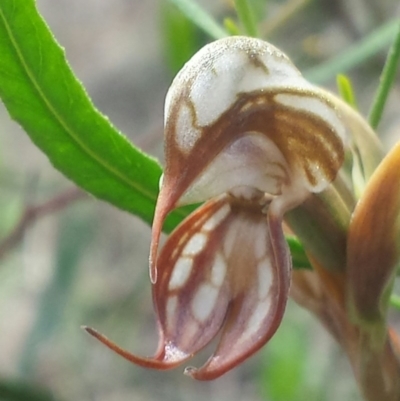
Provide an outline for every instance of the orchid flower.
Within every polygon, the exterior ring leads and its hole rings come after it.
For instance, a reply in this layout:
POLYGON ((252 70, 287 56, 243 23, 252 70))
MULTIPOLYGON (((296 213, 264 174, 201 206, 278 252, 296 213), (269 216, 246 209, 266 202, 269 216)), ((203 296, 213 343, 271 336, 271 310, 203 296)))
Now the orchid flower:
POLYGON ((215 379, 236 366, 266 344, 277 329, 284 313, 291 279, 291 259, 282 226, 284 215, 301 204, 313 194, 321 193, 335 180, 350 146, 347 119, 348 109, 340 104, 329 94, 306 81, 286 55, 265 41, 243 37, 230 37, 213 42, 199 51, 176 76, 166 96, 165 111, 165 168, 153 224, 150 257, 150 274, 153 285, 153 295, 159 330, 159 345, 154 357, 148 358, 137 356, 123 349, 92 328, 85 329, 111 349, 135 364, 156 369, 174 368, 186 361, 201 350, 220 334, 219 342, 214 353, 201 368, 186 368, 185 373, 199 380, 215 379), (159 253, 159 240, 164 220, 170 211, 181 205, 203 203, 175 229, 159 253))

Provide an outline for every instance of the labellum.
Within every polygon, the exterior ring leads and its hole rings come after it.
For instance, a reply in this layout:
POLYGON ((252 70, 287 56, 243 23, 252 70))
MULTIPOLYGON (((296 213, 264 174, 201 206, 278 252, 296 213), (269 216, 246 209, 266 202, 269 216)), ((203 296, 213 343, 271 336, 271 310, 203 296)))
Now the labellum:
POLYGON ((349 109, 338 105, 333 96, 308 83, 285 55, 270 44, 257 39, 241 37, 230 37, 212 43, 203 48, 187 63, 174 80, 167 94, 165 108, 165 147, 166 165, 154 218, 150 256, 150 272, 159 329, 159 346, 154 358, 144 358, 131 354, 91 328, 85 329, 111 349, 130 361, 145 367, 160 369, 173 368, 187 360, 202 349, 220 333, 220 339, 216 350, 202 368, 186 368, 187 375, 202 380, 213 379, 223 374, 253 354, 269 340, 279 326, 284 312, 290 284, 291 259, 282 228, 282 220, 285 213, 301 204, 310 194, 322 192, 335 178, 344 160, 348 134, 344 123, 349 109), (159 253, 158 245, 164 219, 171 210, 182 205, 205 202, 175 229, 159 253))

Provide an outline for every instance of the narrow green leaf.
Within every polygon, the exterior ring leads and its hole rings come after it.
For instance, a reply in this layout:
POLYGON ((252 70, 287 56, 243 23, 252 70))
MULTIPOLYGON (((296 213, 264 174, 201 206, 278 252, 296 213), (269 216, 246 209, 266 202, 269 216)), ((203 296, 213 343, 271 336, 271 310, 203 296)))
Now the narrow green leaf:
POLYGON ((224 26, 228 33, 233 36, 238 35, 240 35, 240 30, 235 21, 231 18, 225 18, 223 22, 224 24, 224 26))
POLYGON ((339 92, 343 100, 355 109, 357 109, 357 105, 355 96, 352 84, 348 76, 342 74, 338 74, 337 77, 337 84, 339 92))
POLYGON ((322 83, 334 77, 339 73, 344 73, 352 68, 365 62, 371 57, 387 46, 392 40, 398 29, 398 19, 390 21, 378 28, 366 37, 358 42, 354 44, 341 53, 325 62, 304 72, 304 76, 309 80, 315 83, 322 83))
MULTIPOLYGON (((80 186, 97 197, 139 216, 148 222, 152 222, 161 168, 157 162, 137 149, 120 133, 111 124, 99 111, 95 109, 80 82, 76 79, 66 61, 64 51, 59 47, 45 23, 37 11, 33 0, 0 0, 0 95, 11 116, 22 126, 37 146, 45 153, 56 168, 80 186)), ((166 224, 166 229, 171 229, 182 217, 179 212, 172 215, 166 224)))
POLYGON ((250 36, 254 37, 258 37, 258 30, 254 14, 252 9, 248 1, 249 0, 235 0, 235 7, 244 29, 245 33, 250 36))
POLYGON ((400 296, 396 295, 397 294, 392 294, 390 297, 390 306, 391 306, 399 310, 400 310, 400 296))
POLYGON ((288 243, 290 251, 292 256, 293 262, 293 267, 296 269, 312 269, 311 263, 310 263, 302 245, 297 238, 298 237, 292 236, 286 236, 286 240, 288 243))
POLYGON ((194 24, 176 7, 172 6, 169 3, 165 2, 161 4, 162 25, 163 33, 162 38, 165 57, 172 73, 175 74, 179 71, 187 60, 197 51, 200 46, 199 40, 196 34, 199 32, 194 24))
POLYGON ((397 74, 400 61, 400 19, 397 22, 397 34, 389 52, 387 58, 384 68, 381 75, 378 89, 369 114, 369 122, 371 126, 376 129, 381 119, 383 112, 390 90, 392 87, 397 74))
POLYGON ((190 20, 197 26, 214 39, 219 39, 230 35, 218 24, 213 17, 209 14, 195 2, 192 0, 167 0, 173 4, 181 10, 186 16, 190 20))

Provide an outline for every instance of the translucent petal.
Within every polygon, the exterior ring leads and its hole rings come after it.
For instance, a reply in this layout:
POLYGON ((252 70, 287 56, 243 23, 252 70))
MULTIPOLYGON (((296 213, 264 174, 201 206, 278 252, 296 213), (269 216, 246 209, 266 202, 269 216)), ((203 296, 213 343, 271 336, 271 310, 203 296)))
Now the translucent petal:
MULTIPOLYGON (((290 280, 291 261, 286 242, 283 236, 280 218, 269 215, 268 234, 274 233, 274 238, 267 236, 266 253, 261 259, 256 259, 251 249, 258 232, 262 231, 262 222, 257 222, 252 231, 246 230, 248 241, 242 242, 245 255, 247 261, 245 270, 250 277, 248 277, 247 285, 243 286, 243 266, 231 278, 239 282, 228 311, 221 338, 216 351, 203 367, 197 369, 192 367, 186 368, 185 373, 196 379, 203 380, 215 379, 234 367, 253 354, 269 340, 279 326, 285 309, 290 280)), ((233 265, 232 270, 240 268, 233 265)))
POLYGON ((170 344, 185 354, 192 355, 197 352, 210 342, 220 330, 224 320, 230 299, 227 262, 220 251, 220 245, 227 230, 231 224, 234 217, 227 195, 208 202, 194 212, 171 234, 160 253, 157 262, 158 278, 153 288, 154 301, 158 315, 158 319, 162 335, 160 347, 170 344))

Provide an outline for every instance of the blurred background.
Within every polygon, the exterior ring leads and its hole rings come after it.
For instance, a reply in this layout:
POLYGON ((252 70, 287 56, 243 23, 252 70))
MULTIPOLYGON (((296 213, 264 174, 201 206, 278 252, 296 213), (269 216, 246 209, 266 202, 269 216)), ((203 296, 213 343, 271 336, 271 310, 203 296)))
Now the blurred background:
MULTIPOLYGON (((79 327, 84 324, 97 328, 124 347, 143 355, 153 355, 157 340, 148 273, 148 252, 150 241, 150 227, 137 218, 82 193, 51 166, 47 159, 30 141, 28 137, 8 116, 4 108, 0 106, 0 400, 107 401, 196 400, 303 401, 360 400, 350 367, 338 347, 312 316, 291 301, 279 332, 264 349, 238 368, 214 382, 196 382, 183 375, 183 367, 169 372, 150 371, 131 365, 85 334, 79 327)), ((65 49, 69 62, 96 105, 114 124, 138 146, 162 160, 162 131, 164 97, 173 76, 191 54, 210 39, 190 22, 167 0, 37 0, 38 7, 59 42, 65 49)), ((317 68, 391 21, 399 12, 399 0, 254 0, 263 36, 287 53, 293 61, 311 80, 336 91, 336 72, 317 68)), ((347 72, 353 82, 361 112, 367 114, 389 46, 388 41, 385 47, 347 72)), ((398 81, 392 92, 379 130, 387 148, 400 138, 400 86, 398 81)), ((221 22, 227 17, 236 18, 232 2, 227 0, 197 1, 221 22)), ((198 367, 211 354, 212 346, 192 362, 198 367)))

